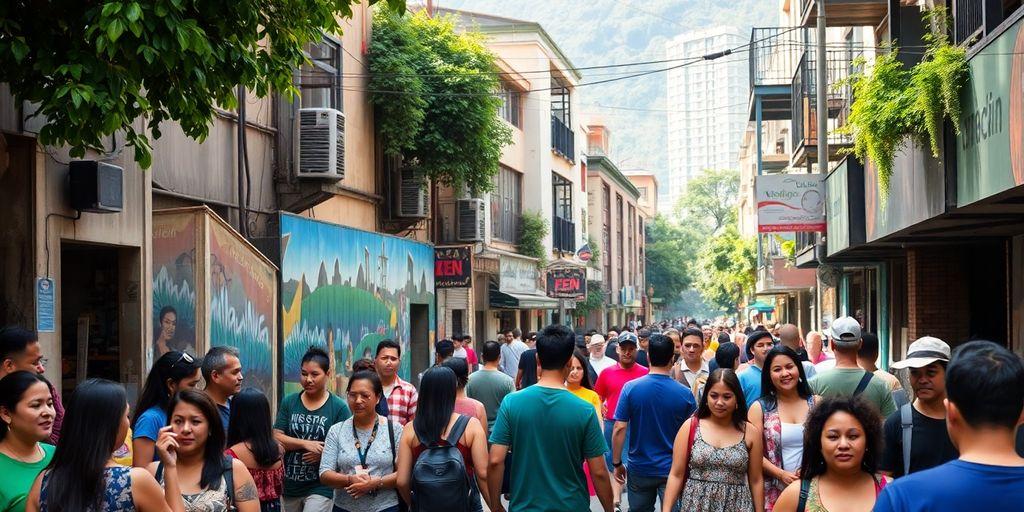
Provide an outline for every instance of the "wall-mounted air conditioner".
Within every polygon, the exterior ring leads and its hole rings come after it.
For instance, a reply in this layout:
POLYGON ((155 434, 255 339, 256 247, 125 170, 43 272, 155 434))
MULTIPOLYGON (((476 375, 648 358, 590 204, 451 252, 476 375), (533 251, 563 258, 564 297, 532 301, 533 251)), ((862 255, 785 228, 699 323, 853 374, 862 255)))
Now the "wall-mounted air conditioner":
POLYGON ((485 240, 485 203, 483 199, 472 198, 470 199, 458 199, 456 205, 458 240, 461 242, 480 242, 485 240))
POLYGON ((337 110, 328 108, 305 108, 299 110, 299 143, 298 178, 341 180, 345 177, 345 118, 343 113, 337 110))
POLYGON ((398 183, 396 189, 396 216, 400 218, 425 218, 429 216, 429 192, 426 178, 424 173, 414 168, 403 167, 398 172, 398 183))

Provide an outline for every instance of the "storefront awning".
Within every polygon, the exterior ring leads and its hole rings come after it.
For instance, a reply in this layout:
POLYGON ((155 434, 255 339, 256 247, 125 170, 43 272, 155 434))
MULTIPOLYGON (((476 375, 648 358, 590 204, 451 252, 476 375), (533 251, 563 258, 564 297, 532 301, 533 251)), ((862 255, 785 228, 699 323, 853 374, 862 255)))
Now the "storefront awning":
POLYGON ((557 299, 550 298, 546 296, 540 295, 520 293, 509 293, 500 291, 497 286, 492 283, 489 288, 489 304, 491 308, 502 309, 557 309, 558 305, 557 299))
POLYGON ((759 301, 751 304, 746 308, 749 310, 756 310, 761 313, 766 313, 774 311, 775 307, 773 305, 767 304, 759 301))

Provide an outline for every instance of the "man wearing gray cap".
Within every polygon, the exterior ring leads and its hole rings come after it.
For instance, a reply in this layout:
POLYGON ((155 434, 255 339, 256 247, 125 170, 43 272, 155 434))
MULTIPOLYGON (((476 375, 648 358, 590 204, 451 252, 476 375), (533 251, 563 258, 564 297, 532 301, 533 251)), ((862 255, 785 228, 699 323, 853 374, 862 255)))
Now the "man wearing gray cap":
POLYGON ((811 387, 815 394, 826 398, 844 396, 860 396, 877 407, 884 418, 897 411, 888 383, 859 367, 857 357, 861 342, 861 326, 853 317, 844 316, 837 319, 832 323, 830 341, 836 360, 835 368, 819 372, 810 382, 811 387))
POLYGON ((910 344, 905 360, 892 364, 893 369, 910 369, 910 382, 915 398, 912 403, 903 405, 886 419, 884 429, 885 448, 879 464, 879 469, 895 477, 899 477, 940 465, 958 457, 958 453, 951 441, 947 430, 945 401, 947 397, 945 378, 951 352, 949 345, 937 338, 925 336, 910 344))

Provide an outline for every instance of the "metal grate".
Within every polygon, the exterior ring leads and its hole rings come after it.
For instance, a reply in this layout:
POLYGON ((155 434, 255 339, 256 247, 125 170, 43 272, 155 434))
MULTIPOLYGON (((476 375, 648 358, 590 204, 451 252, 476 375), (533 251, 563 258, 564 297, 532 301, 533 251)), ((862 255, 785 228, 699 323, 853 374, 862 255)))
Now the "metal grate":
POLYGON ((954 0, 953 5, 954 31, 954 38, 956 43, 959 44, 969 41, 982 34, 983 26, 983 20, 984 2, 977 0, 954 0))
POLYGON ((757 86, 780 85, 789 85, 800 61, 802 55, 810 42, 809 31, 802 27, 761 27, 752 29, 751 41, 749 47, 749 77, 751 89, 757 86))

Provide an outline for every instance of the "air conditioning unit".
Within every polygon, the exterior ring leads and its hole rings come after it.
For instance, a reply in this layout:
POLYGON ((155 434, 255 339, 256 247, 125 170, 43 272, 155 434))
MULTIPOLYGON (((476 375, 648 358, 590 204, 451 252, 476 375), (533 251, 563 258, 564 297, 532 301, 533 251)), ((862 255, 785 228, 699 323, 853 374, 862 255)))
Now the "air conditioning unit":
POLYGON ((345 174, 345 118, 343 113, 337 110, 328 108, 299 108, 299 143, 298 178, 341 180, 345 174))
POLYGON ((485 203, 483 199, 471 198, 473 199, 459 199, 456 204, 457 226, 458 241, 463 242, 480 242, 485 240, 485 203))
POLYGON ((403 167, 398 172, 397 201, 396 216, 400 218, 425 218, 429 216, 429 196, 426 177, 423 172, 414 168, 403 167))

